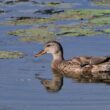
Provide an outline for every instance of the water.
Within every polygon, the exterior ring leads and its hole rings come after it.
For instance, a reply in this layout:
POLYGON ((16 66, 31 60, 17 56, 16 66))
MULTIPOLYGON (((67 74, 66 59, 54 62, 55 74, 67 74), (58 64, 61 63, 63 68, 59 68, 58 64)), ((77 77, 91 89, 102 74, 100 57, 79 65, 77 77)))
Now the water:
MULTIPOLYGON (((51 55, 45 55, 37 59, 33 57, 35 53, 42 49, 42 44, 40 43, 27 43, 21 42, 17 40, 17 37, 9 36, 7 33, 8 31, 18 29, 25 29, 30 27, 32 26, 6 26, 0 25, 0 50, 19 51, 23 52, 27 54, 27 56, 21 59, 1 59, 0 62, 0 110, 38 110, 36 109, 43 110, 47 110, 45 109, 52 110, 68 110, 66 109, 83 110, 99 110, 97 109, 104 110, 109 110, 110 108, 110 86, 106 84, 100 83, 78 83, 73 80, 66 78, 64 78, 64 83, 62 88, 59 92, 55 93, 51 93, 46 91, 42 84, 35 77, 36 74, 40 74, 40 76, 45 78, 50 79, 52 78, 52 74, 50 66, 51 59, 51 55)), ((98 36, 90 37, 76 37, 78 38, 70 37, 64 37, 59 39, 59 40, 62 44, 64 48, 65 57, 66 59, 71 58, 75 56, 86 55, 92 55, 97 56, 110 55, 110 41, 109 37, 100 36, 96 35, 98 36)), ((24 16, 28 14, 28 16, 44 16, 44 15, 37 13, 39 14, 35 14, 33 13, 39 9, 46 8, 48 8, 47 7, 41 4, 33 4, 31 0, 30 1, 17 3, 10 5, 11 4, 6 5, 6 4, 0 6, 0 8, 10 12, 0 14, 0 21, 6 21, 12 18, 9 17, 13 17, 24 16)), ((71 6, 70 8, 102 8, 95 5, 94 5, 89 1, 91 0, 64 0, 64 4, 66 2, 75 4, 75 6, 71 6)), ((38 0, 35 1, 40 3, 44 1, 42 0, 43 1, 38 0)), ((9 0, 0 0, 4 2, 9 0)), ((62 2, 62 0, 58 0, 58 2, 62 2)), ((61 9, 65 9, 65 7, 61 7, 61 9)), ((68 9, 67 6, 66 9, 68 9)), ((53 0, 48 0, 51 1, 53 0)))

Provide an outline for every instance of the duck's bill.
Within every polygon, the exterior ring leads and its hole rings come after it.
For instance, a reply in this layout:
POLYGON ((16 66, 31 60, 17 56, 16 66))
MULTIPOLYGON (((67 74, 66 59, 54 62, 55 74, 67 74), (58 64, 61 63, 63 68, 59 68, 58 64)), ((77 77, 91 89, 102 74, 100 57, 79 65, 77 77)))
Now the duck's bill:
POLYGON ((44 54, 46 54, 46 51, 44 50, 42 50, 36 54, 35 53, 35 57, 38 57, 44 54))

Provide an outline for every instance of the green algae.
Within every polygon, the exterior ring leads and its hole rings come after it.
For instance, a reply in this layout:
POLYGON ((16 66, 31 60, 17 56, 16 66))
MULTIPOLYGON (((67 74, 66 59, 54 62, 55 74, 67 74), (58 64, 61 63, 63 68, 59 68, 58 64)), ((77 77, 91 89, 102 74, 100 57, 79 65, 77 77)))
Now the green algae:
POLYGON ((73 27, 69 26, 71 27, 64 27, 60 29, 62 30, 58 33, 56 34, 59 35, 63 36, 61 35, 66 36, 77 36, 75 37, 82 36, 90 36, 98 34, 101 34, 101 32, 98 32, 88 28, 83 29, 85 28, 77 28, 73 27))
POLYGON ((46 23, 50 21, 48 18, 28 18, 28 17, 24 19, 20 19, 18 18, 14 20, 3 22, 0 23, 0 24, 7 25, 29 25, 33 24, 46 23))
POLYGON ((30 1, 28 0, 10 0, 6 1, 4 0, 4 4, 9 5, 15 5, 16 3, 25 2, 30 1))
POLYGON ((46 42, 55 38, 53 37, 54 35, 54 33, 53 32, 49 32, 48 28, 44 27, 40 27, 38 28, 29 29, 25 30, 22 30, 10 31, 8 34, 16 36, 21 36, 20 39, 21 41, 26 42, 34 42, 32 41, 37 42, 46 42))
POLYGON ((86 24, 81 24, 77 25, 71 26, 62 25, 54 27, 53 25, 51 26, 50 24, 47 28, 46 26, 35 28, 24 30, 20 30, 10 31, 8 34, 16 36, 21 36, 19 37, 20 41, 27 42, 46 42, 50 40, 54 40, 58 37, 62 36, 76 36, 74 37, 83 36, 90 36, 98 34, 100 34, 103 32, 99 32, 98 30, 98 32, 94 30, 92 25, 86 24), (55 28, 57 28, 58 31, 54 32, 55 31, 49 31, 52 30, 55 28), (55 37, 56 35, 57 37, 55 37))
POLYGON ((110 16, 106 16, 104 17, 100 17, 91 19, 90 22, 95 24, 96 25, 106 25, 110 24, 110 16))
POLYGON ((56 14, 52 17, 58 19, 83 19, 81 18, 85 19, 89 19, 93 17, 98 17, 102 16, 106 14, 110 14, 110 10, 97 10, 93 9, 89 9, 87 10, 67 10, 63 13, 56 14))
POLYGON ((61 2, 50 2, 46 4, 47 6, 52 7, 59 8, 59 9, 63 8, 64 9, 68 9, 73 8, 71 7, 75 4, 71 3, 67 2, 69 3, 65 2, 67 3, 64 2, 60 3, 61 2))
POLYGON ((4 59, 15 58, 23 58, 24 57, 24 53, 15 51, 14 52, 8 51, 0 51, 0 59, 4 59))
POLYGON ((101 31, 105 33, 107 34, 110 34, 110 29, 105 29, 101 31))
POLYGON ((92 2, 98 5, 106 5, 110 4, 110 0, 92 0, 92 2))
POLYGON ((60 4, 59 2, 50 2, 46 4, 49 6, 56 6, 60 4))
MULTIPOLYGON (((103 10, 89 9, 85 10, 85 9, 83 10, 68 10, 64 11, 60 10, 62 11, 53 12, 53 10, 51 10, 52 12, 51 11, 52 15, 51 14, 49 18, 35 18, 23 17, 26 19, 20 19, 18 18, 10 21, 2 22, 0 24, 13 25, 23 25, 38 24, 47 23, 54 22, 60 20, 69 20, 74 19, 72 20, 77 19, 88 19, 88 20, 92 18, 98 18, 104 16, 108 14, 110 14, 110 10, 103 10)), ((22 16, 21 18, 23 18, 22 16)))

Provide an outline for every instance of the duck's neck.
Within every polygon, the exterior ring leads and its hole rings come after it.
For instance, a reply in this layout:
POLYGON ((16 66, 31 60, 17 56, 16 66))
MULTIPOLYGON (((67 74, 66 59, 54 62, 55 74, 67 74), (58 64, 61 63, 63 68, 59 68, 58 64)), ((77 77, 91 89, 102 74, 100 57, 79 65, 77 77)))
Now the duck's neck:
POLYGON ((51 62, 51 67, 54 69, 56 69, 60 63, 64 60, 63 53, 61 52, 57 52, 59 53, 56 53, 52 55, 53 57, 52 64, 51 62))

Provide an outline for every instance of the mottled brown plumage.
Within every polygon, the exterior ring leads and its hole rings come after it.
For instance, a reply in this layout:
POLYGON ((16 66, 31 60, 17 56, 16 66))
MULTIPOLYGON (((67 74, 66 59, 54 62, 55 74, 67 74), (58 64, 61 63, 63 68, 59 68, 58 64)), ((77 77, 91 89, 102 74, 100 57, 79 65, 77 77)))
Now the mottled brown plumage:
POLYGON ((50 41, 46 43, 44 47, 44 50, 40 51, 39 53, 34 56, 37 57, 43 54, 48 53, 52 54, 53 58, 51 65, 52 69, 59 71, 60 73, 68 77, 79 79, 77 78, 86 78, 88 80, 101 80, 110 79, 110 56, 97 57, 87 56, 83 56, 75 57, 69 60, 64 60, 63 53, 63 49, 60 43, 56 41, 50 41))

